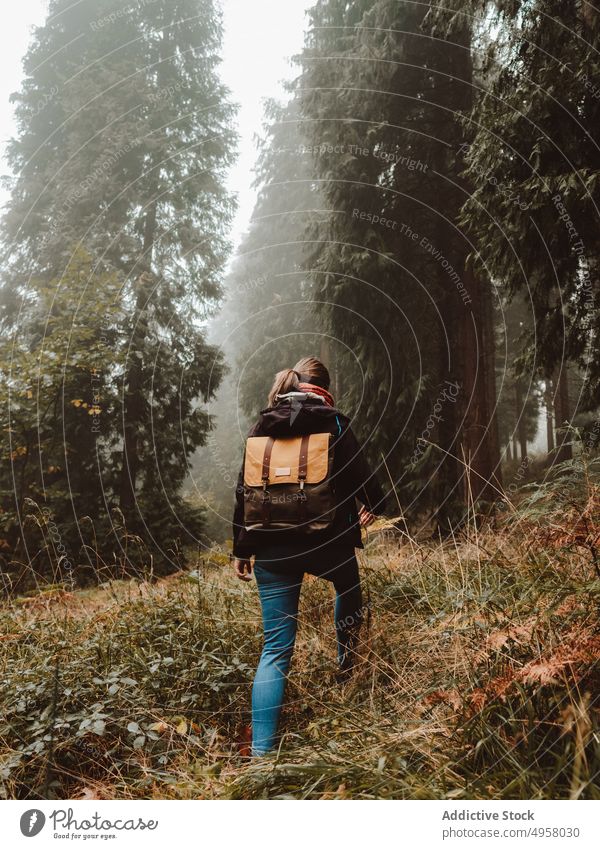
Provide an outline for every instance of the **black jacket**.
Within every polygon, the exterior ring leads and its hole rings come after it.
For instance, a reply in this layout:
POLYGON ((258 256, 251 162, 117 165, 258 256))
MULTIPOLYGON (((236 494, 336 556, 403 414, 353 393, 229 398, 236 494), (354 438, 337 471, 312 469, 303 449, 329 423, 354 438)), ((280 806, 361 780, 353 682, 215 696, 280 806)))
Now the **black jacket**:
MULTIPOLYGON (((384 496, 380 486, 368 465, 361 448, 351 429, 349 418, 339 411, 310 396, 299 399, 281 400, 274 406, 261 411, 260 419, 251 429, 247 436, 289 437, 310 433, 329 432, 334 435, 333 477, 338 497, 338 505, 332 526, 319 534, 302 535, 290 530, 270 531, 268 537, 269 545, 275 542, 297 542, 299 550, 313 548, 326 542, 347 547, 362 547, 361 535, 355 497, 373 513, 381 513, 384 508, 384 496)), ((261 546, 265 546, 265 535, 258 531, 246 531, 244 526, 243 463, 237 484, 233 526, 233 555, 239 558, 247 558, 260 552, 261 546)))

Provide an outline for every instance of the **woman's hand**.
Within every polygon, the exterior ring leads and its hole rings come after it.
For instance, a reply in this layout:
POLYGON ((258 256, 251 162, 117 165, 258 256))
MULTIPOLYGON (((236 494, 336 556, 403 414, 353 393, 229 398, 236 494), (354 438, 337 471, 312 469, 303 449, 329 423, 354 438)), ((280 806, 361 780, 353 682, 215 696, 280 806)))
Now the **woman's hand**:
POLYGON ((359 518, 360 528, 367 527, 372 524, 375 520, 375 515, 367 510, 364 506, 361 506, 358 514, 359 518))
POLYGON ((241 580, 247 582, 252 579, 252 565, 249 559, 234 558, 234 567, 237 577, 241 580))

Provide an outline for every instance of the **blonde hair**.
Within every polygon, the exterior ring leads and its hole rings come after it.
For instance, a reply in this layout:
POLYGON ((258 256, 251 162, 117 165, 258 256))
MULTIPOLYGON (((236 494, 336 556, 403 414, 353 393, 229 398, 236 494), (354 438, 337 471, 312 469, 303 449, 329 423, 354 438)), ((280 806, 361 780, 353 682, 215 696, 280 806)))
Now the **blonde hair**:
POLYGON ((325 365, 314 357, 305 357, 298 361, 294 367, 282 370, 276 374, 274 382, 268 396, 268 404, 271 408, 275 404, 278 395, 294 391, 299 391, 299 382, 307 382, 314 383, 327 390, 329 389, 330 381, 329 373, 325 365))
POLYGON ((271 408, 275 403, 278 395, 299 390, 299 373, 293 369, 284 369, 276 374, 274 382, 268 396, 268 404, 271 408))

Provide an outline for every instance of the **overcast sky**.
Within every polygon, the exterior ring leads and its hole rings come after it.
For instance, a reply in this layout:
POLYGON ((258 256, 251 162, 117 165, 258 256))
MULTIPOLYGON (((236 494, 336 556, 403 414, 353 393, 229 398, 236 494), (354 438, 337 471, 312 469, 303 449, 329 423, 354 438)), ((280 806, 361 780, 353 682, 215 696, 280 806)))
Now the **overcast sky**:
MULTIPOLYGON (((238 125, 240 135, 239 160, 230 175, 230 188, 238 194, 239 207, 232 235, 236 245, 250 218, 254 202, 251 171, 255 157, 254 134, 259 132, 262 124, 262 99, 281 94, 280 81, 293 75, 289 59, 302 47, 305 19, 304 10, 311 5, 311 0, 222 0, 225 28, 225 37, 222 76, 232 93, 233 100, 239 104, 238 125)), ((30 40, 31 28, 44 22, 48 5, 47 0, 20 0, 3 10, 3 25, 0 37, 1 52, 0 99, 0 137, 3 155, 6 141, 14 134, 13 108, 8 99, 11 93, 19 88, 22 76, 21 61, 30 40)), ((6 161, 2 159, 2 173, 6 173, 6 161)), ((6 193, 0 193, 2 203, 6 202, 6 193)))

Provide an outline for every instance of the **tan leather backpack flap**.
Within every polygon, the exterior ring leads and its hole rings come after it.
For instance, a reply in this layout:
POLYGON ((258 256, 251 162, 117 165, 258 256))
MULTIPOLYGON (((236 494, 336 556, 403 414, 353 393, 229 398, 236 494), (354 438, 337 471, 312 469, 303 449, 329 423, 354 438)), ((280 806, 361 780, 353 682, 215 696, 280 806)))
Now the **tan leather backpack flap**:
MULTIPOLYGON (((251 487, 261 486, 263 482, 263 470, 268 471, 268 484, 299 483, 300 460, 303 436, 289 438, 251 437, 247 438, 244 471, 244 483, 251 487)), ((306 484, 320 483, 328 476, 330 433, 317 433, 307 436, 306 484)))

